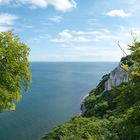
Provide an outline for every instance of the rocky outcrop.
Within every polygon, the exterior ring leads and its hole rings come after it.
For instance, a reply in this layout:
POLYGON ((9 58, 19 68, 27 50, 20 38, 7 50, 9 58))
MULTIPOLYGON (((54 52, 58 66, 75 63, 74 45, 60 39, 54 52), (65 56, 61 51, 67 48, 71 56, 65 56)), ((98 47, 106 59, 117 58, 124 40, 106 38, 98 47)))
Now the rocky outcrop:
POLYGON ((86 97, 88 97, 90 95, 88 94, 86 95, 82 98, 82 101, 80 109, 81 111, 79 115, 81 115, 85 113, 86 112, 85 101, 86 97))
POLYGON ((105 83, 105 87, 104 91, 107 91, 112 89, 112 87, 115 87, 121 84, 122 83, 127 83, 128 81, 128 76, 129 76, 128 72, 123 69, 119 63, 119 66, 114 69, 110 74, 109 78, 105 83))

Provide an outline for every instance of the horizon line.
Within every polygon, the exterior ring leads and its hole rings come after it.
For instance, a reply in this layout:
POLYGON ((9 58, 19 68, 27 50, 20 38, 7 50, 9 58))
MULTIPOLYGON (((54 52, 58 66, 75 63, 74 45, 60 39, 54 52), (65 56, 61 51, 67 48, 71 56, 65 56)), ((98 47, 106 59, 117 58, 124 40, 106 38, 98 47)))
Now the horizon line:
POLYGON ((109 62, 107 63, 111 62, 109 63, 114 62, 120 62, 118 61, 29 61, 30 63, 35 62, 67 62, 65 63, 74 62, 88 62, 86 63, 91 62, 91 63, 94 62, 99 62, 97 63, 104 62, 109 62))

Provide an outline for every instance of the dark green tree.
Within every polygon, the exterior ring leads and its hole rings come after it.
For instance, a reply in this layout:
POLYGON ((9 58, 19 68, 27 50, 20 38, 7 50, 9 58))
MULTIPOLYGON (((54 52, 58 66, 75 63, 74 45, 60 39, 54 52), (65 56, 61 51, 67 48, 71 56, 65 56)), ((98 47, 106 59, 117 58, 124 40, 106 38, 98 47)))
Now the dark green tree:
POLYGON ((14 34, 12 31, 7 31, 9 32, 1 32, 0 35, 0 111, 3 111, 8 109, 13 110, 15 109, 15 104, 17 100, 18 102, 21 98, 22 97, 21 92, 22 89, 26 91, 27 91, 31 81, 30 65, 28 59, 29 52, 30 50, 27 45, 26 45, 22 42, 20 40, 19 36, 14 34))

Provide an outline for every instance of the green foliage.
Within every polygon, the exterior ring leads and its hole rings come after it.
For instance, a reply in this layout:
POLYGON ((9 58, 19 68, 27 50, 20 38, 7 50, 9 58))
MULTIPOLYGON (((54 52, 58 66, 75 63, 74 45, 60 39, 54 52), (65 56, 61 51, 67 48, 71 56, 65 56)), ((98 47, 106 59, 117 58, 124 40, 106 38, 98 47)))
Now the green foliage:
POLYGON ((126 56, 121 58, 121 63, 126 64, 130 67, 131 66, 133 65, 132 58, 131 60, 131 55, 126 56))
MULTIPOLYGON (((111 74, 107 74, 103 76, 102 79, 95 89, 94 92, 95 90, 94 94, 96 95, 100 94, 104 91, 105 87, 105 83, 108 79, 110 75, 111 74)), ((91 91, 91 93, 92 93, 92 92, 91 91)))
POLYGON ((31 81, 31 75, 29 70, 29 66, 30 66, 27 58, 29 53, 29 49, 25 44, 20 41, 19 36, 15 35, 14 35, 12 31, 7 31, 9 32, 1 32, 0 35, 0 111, 5 111, 3 110, 9 109, 14 110, 15 108, 15 101, 19 101, 21 97, 21 87, 24 88, 24 89, 26 92, 28 88, 31 81))
POLYGON ((121 59, 121 63, 125 65, 128 64, 129 81, 128 83, 124 83, 114 88, 109 91, 104 92, 104 86, 105 82, 108 78, 108 75, 103 76, 102 80, 95 89, 91 91, 88 97, 86 97, 84 105, 85 105, 86 110, 82 116, 73 118, 68 123, 59 126, 54 129, 42 138, 42 140, 140 140, 140 42, 134 40, 134 42, 129 46, 132 54, 128 56, 121 59))
POLYGON ((109 122, 109 121, 105 119, 103 120, 98 120, 90 118, 80 117, 73 117, 69 122, 64 125, 59 126, 42 138, 42 140, 101 140, 108 139, 110 135, 108 129, 104 126, 108 126, 109 122))

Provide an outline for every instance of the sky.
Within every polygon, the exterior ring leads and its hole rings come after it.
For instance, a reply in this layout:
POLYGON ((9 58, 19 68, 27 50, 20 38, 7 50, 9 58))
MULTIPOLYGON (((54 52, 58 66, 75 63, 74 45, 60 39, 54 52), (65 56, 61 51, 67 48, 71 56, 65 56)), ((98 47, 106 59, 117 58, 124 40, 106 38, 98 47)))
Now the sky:
POLYGON ((118 47, 118 40, 122 48, 129 54, 127 47, 132 41, 132 34, 140 35, 140 0, 116 0, 118 1, 110 0, 0 0, 0 32, 11 30, 14 30, 15 34, 18 34, 23 42, 28 45, 31 49, 29 59, 31 61, 49 61, 54 62, 59 61, 76 62, 82 61, 86 62, 99 61, 119 61, 124 54, 118 47))

